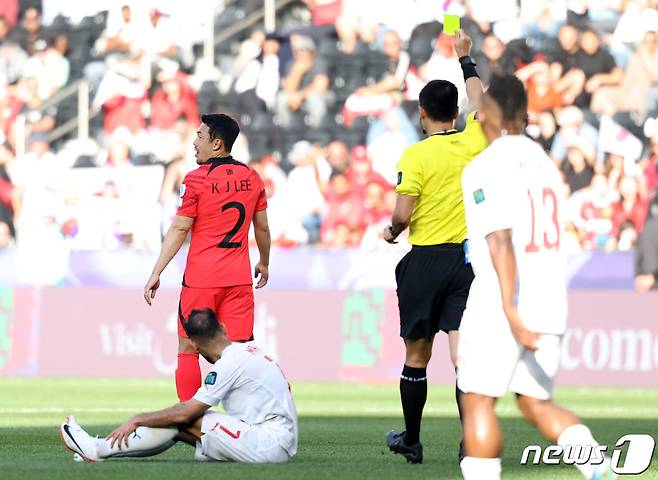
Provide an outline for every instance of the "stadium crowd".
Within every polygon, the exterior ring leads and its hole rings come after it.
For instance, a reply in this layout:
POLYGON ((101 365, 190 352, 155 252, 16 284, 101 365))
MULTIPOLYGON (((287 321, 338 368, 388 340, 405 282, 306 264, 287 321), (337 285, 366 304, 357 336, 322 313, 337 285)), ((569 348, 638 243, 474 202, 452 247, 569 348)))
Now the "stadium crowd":
POLYGON ((23 243, 41 244, 45 239, 72 249, 106 249, 126 247, 156 251, 175 210, 183 174, 195 167, 192 143, 201 112, 232 112, 244 128, 233 150, 234 158, 254 165, 266 182, 273 243, 280 246, 373 247, 394 206, 397 161, 405 148, 422 138, 417 113, 417 93, 429 79, 452 80, 465 100, 464 83, 451 38, 442 32, 443 12, 460 15, 462 28, 473 38, 475 58, 484 84, 495 73, 515 73, 526 84, 529 95, 528 134, 542 145, 562 170, 568 203, 568 246, 570 250, 632 250, 645 225, 658 185, 658 0, 403 0, 308 0, 292 2, 277 11, 277 32, 265 33, 259 25, 244 29, 217 44, 213 63, 200 54, 208 29, 204 22, 212 21, 218 34, 262 7, 262 1, 204 0, 205 16, 179 2, 115 2, 111 11, 95 12, 84 2, 1 0, 0 13, 0 248, 23 243), (61 137, 56 129, 77 115, 76 95, 54 103, 51 97, 79 79, 88 80, 91 91, 91 138, 79 140, 74 131, 61 137))

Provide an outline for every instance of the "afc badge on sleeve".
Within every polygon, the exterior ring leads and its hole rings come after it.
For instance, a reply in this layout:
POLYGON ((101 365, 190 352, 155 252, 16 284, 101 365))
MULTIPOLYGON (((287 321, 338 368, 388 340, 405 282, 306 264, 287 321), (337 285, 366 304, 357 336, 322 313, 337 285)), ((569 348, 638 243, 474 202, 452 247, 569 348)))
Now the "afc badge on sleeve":
POLYGON ((186 186, 185 184, 181 184, 179 188, 179 192, 178 207, 181 207, 183 203, 183 198, 186 191, 186 186))
POLYGON ((204 384, 207 385, 214 385, 216 382, 217 377, 217 373, 213 371, 212 371, 208 373, 204 381, 204 384))

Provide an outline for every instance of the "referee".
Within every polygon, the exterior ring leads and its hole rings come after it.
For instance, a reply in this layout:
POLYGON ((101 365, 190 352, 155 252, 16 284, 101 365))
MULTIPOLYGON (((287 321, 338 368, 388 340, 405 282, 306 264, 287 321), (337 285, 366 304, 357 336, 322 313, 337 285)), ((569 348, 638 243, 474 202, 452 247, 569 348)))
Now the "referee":
MULTIPOLYGON (((406 357, 400 380, 400 392, 406 432, 390 432, 387 436, 387 445, 391 451, 403 455, 410 463, 423 463, 423 450, 420 441, 420 429, 423 409, 427 398, 427 383, 426 368, 431 357, 434 337, 441 330, 448 334, 452 363, 456 365, 458 331, 473 277, 473 272, 467 257, 466 226, 461 185, 462 169, 486 147, 486 141, 474 112, 468 115, 465 131, 459 132, 453 127, 458 114, 458 91, 453 83, 443 80, 431 80, 419 93, 419 109, 421 122, 426 138, 405 150, 398 166, 397 199, 391 225, 384 230, 383 237, 388 243, 394 243, 402 231, 409 227, 409 241, 413 248, 396 266, 397 291, 400 317, 400 334, 406 346, 406 357)), ((455 47, 465 77, 467 94, 472 111, 479 108, 483 92, 482 85, 470 56, 471 40, 463 31, 457 33, 455 47)), ((458 407, 460 391, 456 390, 458 407)))

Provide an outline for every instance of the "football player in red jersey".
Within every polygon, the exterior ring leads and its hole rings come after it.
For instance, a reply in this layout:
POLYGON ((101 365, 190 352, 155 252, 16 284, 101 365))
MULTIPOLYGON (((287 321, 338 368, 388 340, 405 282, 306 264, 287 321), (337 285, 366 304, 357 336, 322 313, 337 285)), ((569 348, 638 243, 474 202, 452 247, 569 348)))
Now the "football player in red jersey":
POLYGON ((254 277, 260 276, 255 288, 261 288, 266 285, 269 275, 268 267, 271 242, 266 211, 267 203, 263 181, 254 169, 232 158, 231 149, 239 133, 239 127, 236 121, 224 114, 203 114, 194 145, 198 167, 186 175, 180 190, 179 207, 175 218, 164 239, 161 252, 151 275, 144 288, 144 298, 150 306, 160 284, 160 275, 182 246, 189 231, 192 235, 183 281, 178 311, 179 317, 179 352, 175 377, 178 396, 181 401, 189 400, 201 385, 201 378, 198 354, 188 339, 182 324, 193 310, 210 308, 225 326, 229 340, 239 342, 253 340, 254 302, 248 244, 249 225, 253 222, 260 259, 254 270, 254 277))

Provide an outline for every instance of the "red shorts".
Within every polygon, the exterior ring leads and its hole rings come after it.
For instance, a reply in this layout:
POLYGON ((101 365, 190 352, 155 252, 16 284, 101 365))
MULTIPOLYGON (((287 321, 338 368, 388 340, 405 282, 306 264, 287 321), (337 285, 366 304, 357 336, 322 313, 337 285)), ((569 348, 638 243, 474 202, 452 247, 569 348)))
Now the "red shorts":
POLYGON ((192 310, 209 308, 214 311, 219 321, 226 326, 228 339, 232 341, 248 341, 253 339, 254 311, 253 285, 242 285, 238 286, 215 288, 200 288, 182 287, 179 305, 179 313, 178 336, 188 338, 182 322, 186 321, 192 310))

